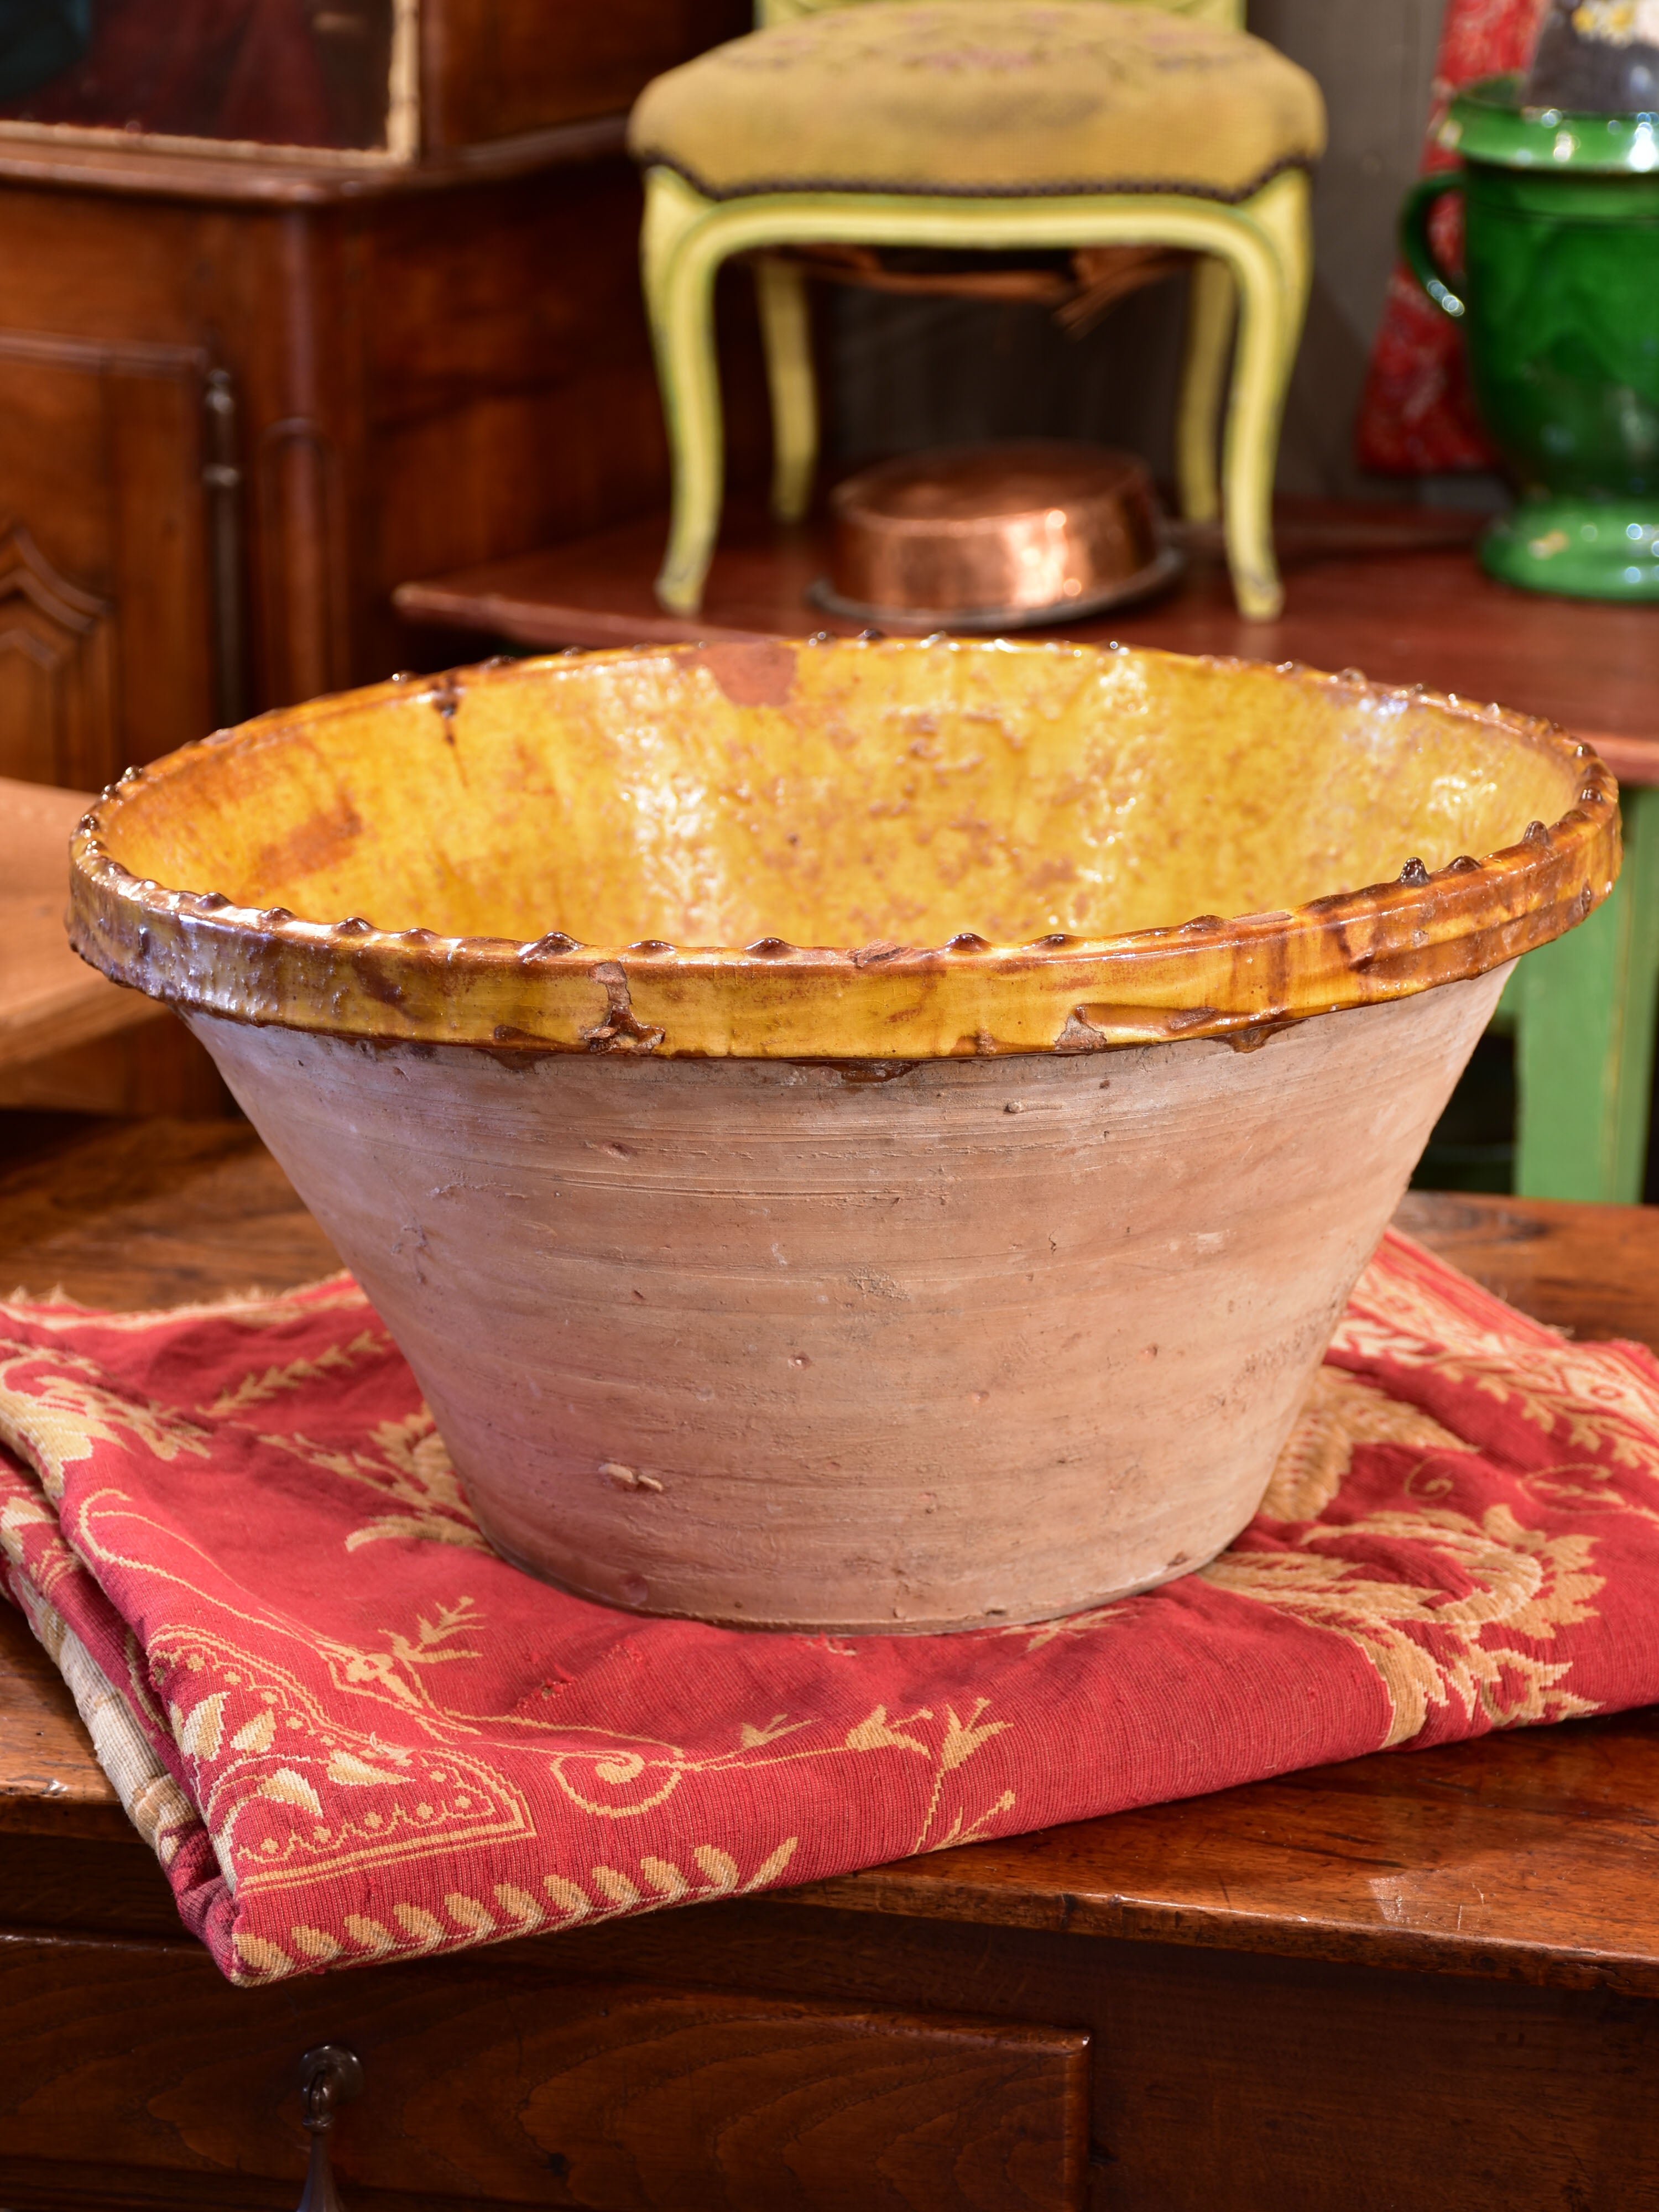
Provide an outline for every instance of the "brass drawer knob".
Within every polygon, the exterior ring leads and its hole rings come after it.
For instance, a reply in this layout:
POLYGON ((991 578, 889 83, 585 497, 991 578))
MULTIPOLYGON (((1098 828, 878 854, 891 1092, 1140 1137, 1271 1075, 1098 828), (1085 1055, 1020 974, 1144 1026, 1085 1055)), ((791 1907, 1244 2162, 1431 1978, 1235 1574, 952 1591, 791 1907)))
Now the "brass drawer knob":
POLYGON ((346 2046, 332 2044, 318 2046, 306 2052, 301 2062, 301 2122, 312 2139, 306 2184, 297 2212, 343 2212, 332 2172, 329 2153, 329 2137, 341 2106, 360 2096, 363 2085, 363 2069, 356 2054, 346 2046))

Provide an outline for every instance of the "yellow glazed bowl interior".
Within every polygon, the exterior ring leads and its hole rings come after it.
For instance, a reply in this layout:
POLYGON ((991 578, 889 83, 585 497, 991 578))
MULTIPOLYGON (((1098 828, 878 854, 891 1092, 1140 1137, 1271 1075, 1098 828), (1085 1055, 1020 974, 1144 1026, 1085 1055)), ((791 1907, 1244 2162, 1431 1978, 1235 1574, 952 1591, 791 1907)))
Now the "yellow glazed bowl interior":
POLYGON ((1238 1033, 1484 971, 1572 925, 1609 890, 1619 864, 1613 783, 1589 749, 1522 716, 1302 670, 1127 649, 942 641, 739 644, 555 657, 392 683, 268 715, 131 775, 89 816, 76 839, 72 934, 94 965, 187 1008, 332 1033, 516 1048, 826 1058, 982 1054, 1238 1033))

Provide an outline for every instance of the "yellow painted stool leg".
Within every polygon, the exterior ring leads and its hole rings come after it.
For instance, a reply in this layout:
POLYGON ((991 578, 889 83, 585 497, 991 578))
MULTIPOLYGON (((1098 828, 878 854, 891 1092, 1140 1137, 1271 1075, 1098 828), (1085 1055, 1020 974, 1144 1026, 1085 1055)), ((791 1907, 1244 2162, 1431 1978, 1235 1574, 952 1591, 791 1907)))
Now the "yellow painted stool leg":
POLYGON ((1283 592, 1273 549, 1271 502, 1279 422, 1304 310, 1310 270, 1307 179, 1301 171, 1287 171, 1274 179, 1241 211, 1241 222, 1262 242, 1263 252, 1243 251, 1231 257, 1241 294, 1241 326, 1227 426, 1223 472, 1226 544, 1236 599, 1246 618, 1273 620, 1283 608, 1283 592))
POLYGON ((643 284, 669 442, 672 469, 672 515, 669 543, 655 586, 659 604, 672 612, 690 614, 697 611, 719 526, 723 482, 723 428, 713 319, 714 275, 726 253, 711 205, 671 171, 654 169, 647 173, 642 248, 643 284))
POLYGON ((1176 472, 1182 513, 1188 522, 1213 522, 1221 512, 1218 467, 1218 425, 1227 362, 1236 317, 1236 289, 1227 264, 1207 256, 1194 264, 1190 282, 1187 330, 1176 426, 1176 472))
POLYGON ((1263 245, 1263 251, 1238 257, 1233 263, 1240 292, 1240 330, 1226 423, 1223 469, 1225 544, 1235 598, 1241 613, 1249 619, 1272 620, 1282 609, 1283 595, 1273 547, 1271 504, 1278 415, 1282 398, 1280 315, 1282 289, 1274 258, 1263 245))
POLYGON ((804 519, 810 503, 819 434, 807 283, 802 269, 778 257, 763 256, 754 265, 772 414, 774 444, 771 509, 778 520, 793 524, 804 519))

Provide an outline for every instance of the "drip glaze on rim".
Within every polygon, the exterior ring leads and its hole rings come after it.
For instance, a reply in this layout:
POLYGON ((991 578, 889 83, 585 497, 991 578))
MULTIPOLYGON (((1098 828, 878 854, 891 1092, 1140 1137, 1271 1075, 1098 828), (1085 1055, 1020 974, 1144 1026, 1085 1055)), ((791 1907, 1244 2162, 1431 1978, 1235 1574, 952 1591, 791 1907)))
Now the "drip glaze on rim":
MULTIPOLYGON (((265 715, 126 774, 85 817, 74 838, 70 936, 82 957, 112 977, 187 1011, 340 1036, 522 1052, 882 1060, 1084 1052, 1202 1036, 1251 1046, 1285 1024, 1486 973, 1573 927, 1612 889, 1620 854, 1616 783, 1593 750, 1545 721, 1423 690, 1375 687, 1358 676, 1121 648, 930 639, 730 644, 562 655, 393 681, 265 715), (963 699, 1027 700, 1066 688, 1091 744, 1105 744, 1113 696, 1176 699, 1205 744, 1212 710, 1222 825, 1261 802, 1281 725, 1285 747, 1342 744, 1404 743, 1431 781, 1443 755, 1449 821, 1463 780, 1550 793, 1547 811, 1486 853, 1402 854, 1394 878, 1231 917, 1207 913, 1104 934, 1054 927, 1005 942, 985 936, 965 878, 958 923, 922 942, 799 943, 762 926, 742 943, 674 942, 656 926, 618 942, 578 942, 567 911, 525 936, 438 930, 436 910, 386 919, 356 910, 306 917, 277 867, 270 904, 236 883, 239 793, 262 778, 309 776, 321 811, 294 824, 290 873, 303 885, 309 852, 354 851, 376 828, 356 806, 354 772, 393 795, 412 839, 458 807, 469 761, 498 760, 514 730, 542 717, 545 756, 557 770, 561 712, 604 728, 608 701, 629 702, 630 775, 676 731, 688 756, 734 729, 787 786, 805 732, 830 712, 896 715, 934 685, 953 714, 963 699), (1247 741, 1226 718, 1241 698, 1255 719, 1247 741), (225 854, 216 881, 215 825, 225 854)), ((1162 803, 1152 720, 1141 714, 1143 763, 1122 816, 1162 803)), ((856 769, 818 804, 860 822, 866 787, 856 769)), ((957 833, 945 796, 931 821, 917 809, 916 852, 957 833)), ((994 743, 1041 750, 1036 724, 1018 740, 1013 706, 994 743)), ((738 826, 763 838, 790 817, 782 810, 738 826)))

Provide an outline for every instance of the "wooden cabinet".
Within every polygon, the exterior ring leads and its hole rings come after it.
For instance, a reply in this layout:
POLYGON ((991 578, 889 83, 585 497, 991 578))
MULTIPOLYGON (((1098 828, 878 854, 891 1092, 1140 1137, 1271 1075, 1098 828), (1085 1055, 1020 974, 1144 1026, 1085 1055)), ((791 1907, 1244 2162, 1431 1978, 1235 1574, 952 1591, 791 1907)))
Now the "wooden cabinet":
POLYGON ((621 151, 625 103, 651 73, 744 26, 744 0, 421 0, 396 10, 417 124, 412 140, 367 151, 227 145, 17 115, 0 122, 0 775, 91 787, 240 714, 386 674, 421 652, 390 606, 392 586, 409 575, 514 553, 648 509, 665 484, 664 436, 637 282, 638 181, 621 151))
POLYGON ((143 168, 111 190, 65 155, 51 178, 0 180, 0 774, 91 787, 241 714, 391 672, 407 649, 387 595, 414 559, 425 568, 559 538, 656 498, 664 472, 655 387, 636 292, 637 186, 630 167, 613 153, 418 190, 411 180, 273 176, 224 163, 192 193, 145 191, 143 168))
POLYGON ((92 342, 52 331, 0 329, 0 773, 39 781, 96 788, 123 764, 164 750, 177 726, 211 726, 216 617, 209 585, 211 503, 204 483, 207 353, 198 346, 92 342))

